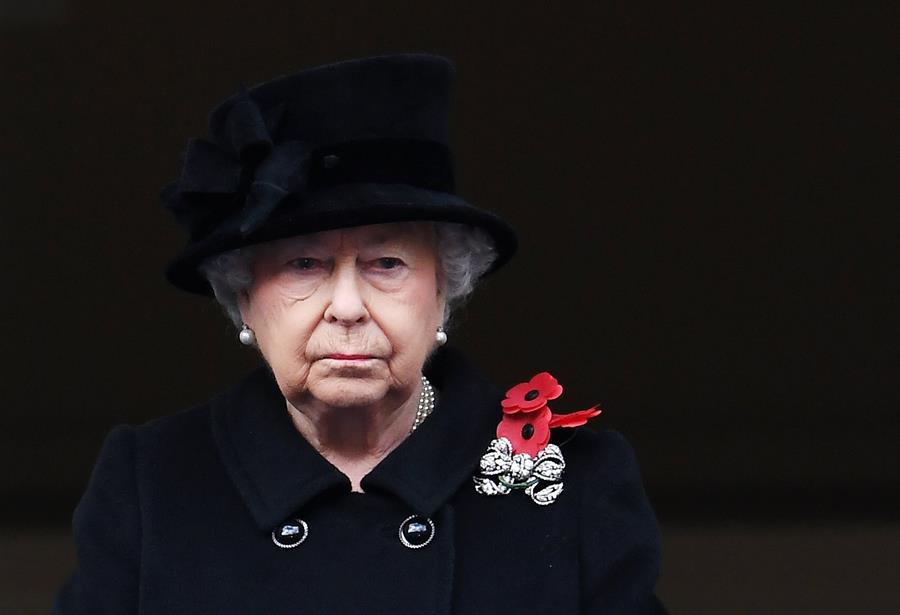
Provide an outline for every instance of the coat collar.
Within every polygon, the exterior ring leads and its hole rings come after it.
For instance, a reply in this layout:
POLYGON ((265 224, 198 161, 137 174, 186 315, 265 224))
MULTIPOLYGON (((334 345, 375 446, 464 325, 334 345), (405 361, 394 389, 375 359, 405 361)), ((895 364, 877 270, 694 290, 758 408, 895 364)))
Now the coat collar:
MULTIPOLYGON (((233 387, 212 399, 212 429, 222 459, 228 473, 261 530, 268 530, 301 510, 312 499, 328 491, 350 492, 349 479, 317 452, 297 431, 289 417, 283 397, 268 366, 261 366, 233 387)), ((416 513, 431 516, 476 472, 478 460, 493 437, 500 414, 501 393, 458 350, 444 346, 433 355, 424 372, 439 393, 438 405, 426 421, 361 480, 365 492, 386 492, 400 499, 416 513)))

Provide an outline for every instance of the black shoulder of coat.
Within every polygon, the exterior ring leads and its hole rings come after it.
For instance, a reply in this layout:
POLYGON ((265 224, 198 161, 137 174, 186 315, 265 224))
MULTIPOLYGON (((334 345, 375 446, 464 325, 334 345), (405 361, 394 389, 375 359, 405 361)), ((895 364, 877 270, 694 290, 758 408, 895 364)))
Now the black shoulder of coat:
POLYGON ((579 491, 580 558, 582 562, 582 586, 583 613, 634 613, 654 615, 666 612, 655 595, 655 586, 660 573, 661 554, 659 525, 643 485, 639 465, 634 449, 624 435, 614 430, 593 431, 582 427, 562 448, 566 461, 567 483, 579 491))

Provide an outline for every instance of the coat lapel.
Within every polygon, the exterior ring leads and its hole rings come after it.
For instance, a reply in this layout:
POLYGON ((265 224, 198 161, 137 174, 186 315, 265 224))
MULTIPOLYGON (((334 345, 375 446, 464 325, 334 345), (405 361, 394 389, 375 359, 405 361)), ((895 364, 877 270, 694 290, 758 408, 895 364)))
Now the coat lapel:
POLYGON ((314 497, 327 490, 350 490, 350 480, 323 457, 301 436, 292 423, 283 397, 272 374, 265 365, 250 374, 234 387, 213 399, 212 424, 213 434, 226 470, 261 530, 269 531, 304 506, 314 497))

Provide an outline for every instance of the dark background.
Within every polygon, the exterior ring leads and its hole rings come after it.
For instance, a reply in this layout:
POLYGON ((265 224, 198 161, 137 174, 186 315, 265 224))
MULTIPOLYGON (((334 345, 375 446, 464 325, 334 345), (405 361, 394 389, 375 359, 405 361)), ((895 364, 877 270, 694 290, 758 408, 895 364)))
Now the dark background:
POLYGON ((257 364, 214 304, 170 289, 160 271, 184 239, 157 200, 158 189, 178 174, 178 157, 188 138, 204 134, 207 110, 239 87, 320 63, 387 52, 424 51, 448 55, 459 67, 452 124, 459 193, 510 220, 521 233, 521 252, 507 268, 484 282, 450 334, 502 385, 511 385, 541 370, 552 371, 566 388, 560 411, 602 402, 605 412, 598 423, 624 432, 634 445, 667 541, 660 593, 678 612, 845 612, 893 612, 900 600, 880 582, 890 578, 887 554, 900 543, 898 437, 900 350, 898 259, 898 6, 831 9, 817 3, 765 8, 637 6, 633 3, 214 2, 118 2, 47 0, 0 4, 0 196, 0 248, 5 276, 4 370, 0 386, 0 538, 27 558, 0 571, 9 612, 41 612, 73 562, 66 528, 105 434, 115 423, 139 423, 206 399, 257 364))

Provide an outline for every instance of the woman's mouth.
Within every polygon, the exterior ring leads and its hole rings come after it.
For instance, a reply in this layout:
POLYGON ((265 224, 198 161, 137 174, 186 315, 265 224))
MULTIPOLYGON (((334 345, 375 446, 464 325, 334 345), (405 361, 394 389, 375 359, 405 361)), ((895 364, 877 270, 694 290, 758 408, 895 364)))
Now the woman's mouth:
POLYGON ((365 360, 375 358, 369 355, 355 354, 336 354, 327 354, 327 358, 331 359, 340 360, 365 360))

